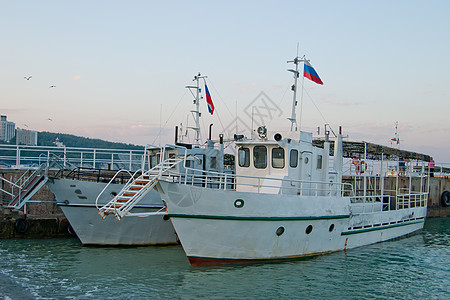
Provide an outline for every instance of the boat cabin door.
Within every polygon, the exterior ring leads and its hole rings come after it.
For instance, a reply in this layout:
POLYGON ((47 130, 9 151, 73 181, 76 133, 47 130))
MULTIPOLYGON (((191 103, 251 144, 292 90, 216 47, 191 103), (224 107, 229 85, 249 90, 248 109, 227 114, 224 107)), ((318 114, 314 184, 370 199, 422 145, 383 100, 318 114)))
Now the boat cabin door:
POLYGON ((300 195, 313 195, 314 193, 313 188, 315 187, 311 184, 312 176, 312 153, 308 151, 303 151, 305 152, 301 152, 300 167, 300 178, 301 182, 300 195))
POLYGON ((205 170, 206 163, 205 156, 204 154, 195 154, 194 156, 195 158, 193 162, 194 163, 193 168, 196 169, 201 170, 205 170))

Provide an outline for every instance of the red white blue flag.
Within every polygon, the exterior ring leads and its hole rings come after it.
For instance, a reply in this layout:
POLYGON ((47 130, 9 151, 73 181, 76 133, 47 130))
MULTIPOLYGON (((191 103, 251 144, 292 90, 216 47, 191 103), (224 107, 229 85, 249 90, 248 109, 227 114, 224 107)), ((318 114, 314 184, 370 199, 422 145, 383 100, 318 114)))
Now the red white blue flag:
POLYGON ((214 106, 212 100, 212 99, 207 86, 205 82, 206 103, 207 102, 208 109, 210 114, 213 115, 214 110, 214 106))
POLYGON ((322 84, 323 86, 323 83, 319 76, 315 70, 308 61, 304 61, 304 77, 305 77, 309 79, 318 84, 322 84))

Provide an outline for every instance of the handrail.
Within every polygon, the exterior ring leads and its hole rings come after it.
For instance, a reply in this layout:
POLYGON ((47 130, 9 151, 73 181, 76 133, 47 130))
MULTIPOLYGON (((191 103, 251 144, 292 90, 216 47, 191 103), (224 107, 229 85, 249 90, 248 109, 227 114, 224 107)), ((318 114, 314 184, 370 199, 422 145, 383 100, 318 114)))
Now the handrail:
POLYGON ((124 168, 133 169, 141 165, 143 158, 144 149, 116 149, 94 148, 70 147, 42 146, 18 145, 8 145, 2 144, 0 147, 0 162, 8 166, 12 165, 18 167, 24 165, 29 167, 30 164, 37 163, 41 164, 42 161, 49 160, 52 154, 61 155, 64 162, 70 161, 72 165, 83 166, 90 165, 95 166, 101 164, 115 164, 124 168))
POLYGON ((129 171, 130 178, 118 194, 113 197, 108 203, 99 208, 98 202, 100 197, 107 188, 123 170, 119 170, 108 183, 96 198, 96 207, 101 217, 104 218, 106 212, 109 214, 114 213, 117 219, 119 220, 127 214, 134 206, 138 202, 144 197, 147 192, 151 190, 161 176, 166 172, 173 168, 186 159, 186 148, 175 145, 166 144, 163 148, 155 148, 157 149, 161 149, 161 158, 160 163, 148 170, 140 169, 132 174, 129 171), (126 201, 121 201, 120 206, 117 202, 117 199, 121 199, 124 193, 128 193, 135 184, 137 180, 143 179, 147 177, 151 179, 143 186, 130 198, 126 201), (166 157, 166 151, 168 147, 173 148, 181 148, 185 150, 183 159, 180 159, 178 154, 175 158, 170 157, 166 157))
POLYGON ((131 174, 131 172, 125 169, 123 169, 116 172, 116 173, 111 179, 108 183, 102 190, 97 197, 95 202, 96 206, 96 207, 99 211, 98 200, 103 193, 107 188, 115 179, 118 175, 119 173, 123 172, 127 172, 130 176, 130 178, 127 183, 132 179, 137 172, 141 171, 141 169, 136 171, 134 174, 131 174))
POLYGON ((203 185, 217 185, 217 189, 222 189, 226 190, 229 185, 236 187, 238 185, 255 187, 259 190, 262 188, 280 188, 281 192, 285 190, 315 191, 316 195, 321 192, 338 192, 343 195, 349 193, 354 196, 353 184, 345 183, 318 181, 312 181, 280 178, 230 174, 211 171, 200 170, 191 168, 185 168, 184 174, 171 171, 169 171, 170 175, 169 177, 176 177, 180 178, 179 182, 186 185, 202 184, 203 185), (237 183, 236 180, 238 178, 256 179, 258 183, 237 183), (270 181, 281 182, 281 185, 272 185, 268 184, 262 185, 261 180, 270 181), (283 186, 283 182, 294 183, 299 183, 301 187, 293 187, 283 186), (315 187, 304 187, 304 185, 308 185, 311 184, 315 187), (234 181, 230 182, 229 181, 234 179, 234 181))

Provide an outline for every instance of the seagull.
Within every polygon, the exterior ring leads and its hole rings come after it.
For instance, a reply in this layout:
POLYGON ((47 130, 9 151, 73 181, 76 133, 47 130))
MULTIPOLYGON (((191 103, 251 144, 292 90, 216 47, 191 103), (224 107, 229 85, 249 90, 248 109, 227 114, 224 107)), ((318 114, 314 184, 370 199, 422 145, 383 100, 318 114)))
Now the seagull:
POLYGON ((47 118, 47 120, 52 121, 52 119, 51 118, 47 118))
POLYGON ((57 86, 52 85, 48 88, 55 88, 57 86))
POLYGON ((23 77, 27 80, 29 80, 33 77, 31 76, 27 77, 23 77))

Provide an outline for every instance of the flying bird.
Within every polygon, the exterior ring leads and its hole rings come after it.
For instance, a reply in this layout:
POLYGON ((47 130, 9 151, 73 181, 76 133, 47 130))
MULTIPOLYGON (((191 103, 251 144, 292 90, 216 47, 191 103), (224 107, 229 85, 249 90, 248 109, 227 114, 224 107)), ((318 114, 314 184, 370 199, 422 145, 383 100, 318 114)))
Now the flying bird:
POLYGON ((29 80, 33 77, 31 76, 27 77, 23 77, 27 80, 29 80))
POLYGON ((52 85, 48 88, 55 88, 57 86, 52 85))
POLYGON ((52 119, 51 118, 47 118, 47 120, 52 121, 52 119))

